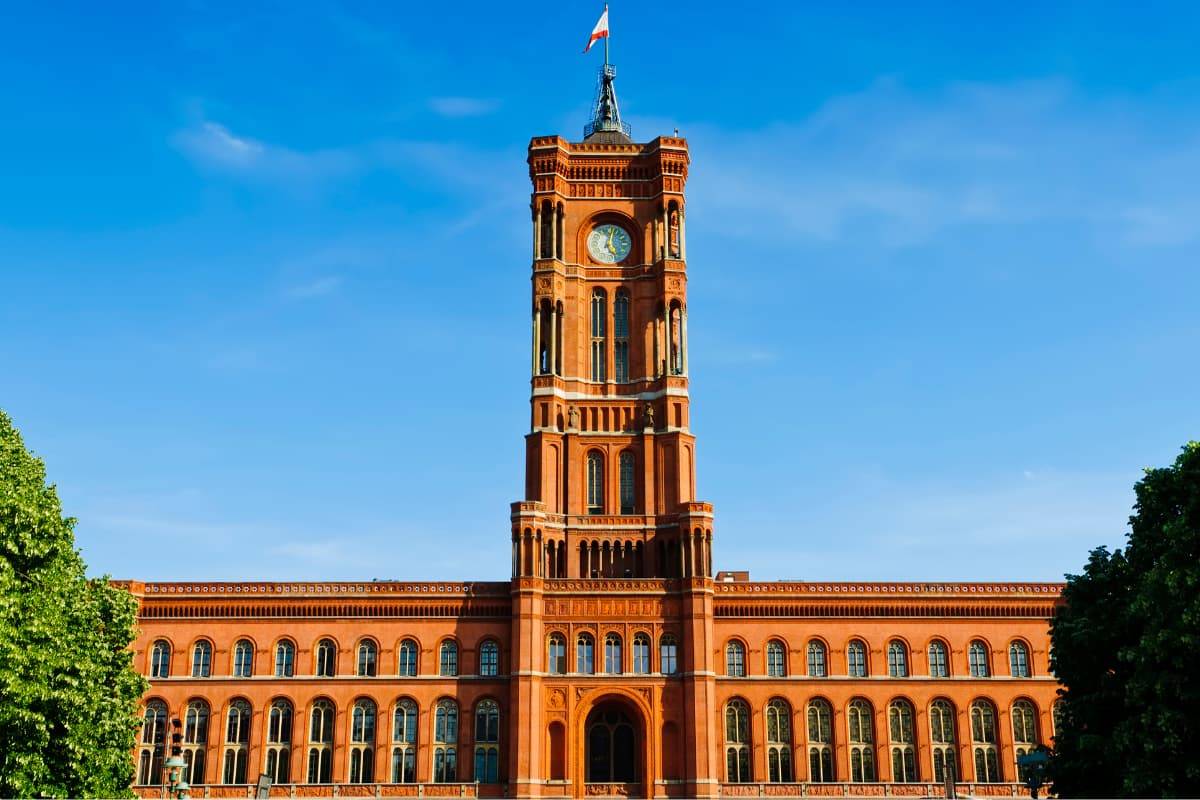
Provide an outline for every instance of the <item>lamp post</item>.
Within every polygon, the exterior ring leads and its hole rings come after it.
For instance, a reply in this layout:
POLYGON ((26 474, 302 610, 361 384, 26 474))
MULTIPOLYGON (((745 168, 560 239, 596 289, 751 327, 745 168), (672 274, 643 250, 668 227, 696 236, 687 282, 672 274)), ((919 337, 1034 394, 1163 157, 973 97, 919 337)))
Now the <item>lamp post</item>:
POLYGON ((191 797, 188 793, 190 786, 183 777, 182 773, 187 764, 182 755, 182 724, 178 717, 172 717, 171 722, 171 756, 165 761, 166 773, 163 795, 165 797, 168 790, 174 793, 179 799, 191 797))

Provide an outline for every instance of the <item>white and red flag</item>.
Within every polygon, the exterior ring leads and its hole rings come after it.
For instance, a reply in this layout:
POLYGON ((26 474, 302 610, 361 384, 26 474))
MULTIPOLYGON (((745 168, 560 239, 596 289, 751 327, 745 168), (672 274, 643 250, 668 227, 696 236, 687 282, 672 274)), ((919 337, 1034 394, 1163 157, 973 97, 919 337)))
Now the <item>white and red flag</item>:
POLYGON ((587 53, 593 44, 602 38, 606 39, 609 35, 608 7, 606 5, 604 10, 598 21, 592 31, 588 42, 583 52, 587 53))

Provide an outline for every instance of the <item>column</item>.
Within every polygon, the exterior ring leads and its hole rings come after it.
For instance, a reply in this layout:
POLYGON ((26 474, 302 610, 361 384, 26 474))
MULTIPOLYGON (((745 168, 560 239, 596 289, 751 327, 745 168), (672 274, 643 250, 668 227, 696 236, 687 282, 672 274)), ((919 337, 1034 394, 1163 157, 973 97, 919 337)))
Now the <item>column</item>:
POLYGON ((681 260, 686 260, 686 229, 684 213, 682 209, 679 210, 679 232, 680 252, 679 256, 681 260))
POLYGON ((663 321, 665 340, 664 354, 665 358, 664 363, 664 375, 669 375, 672 371, 672 354, 671 350, 672 346, 671 321, 670 303, 669 298, 664 304, 664 314, 663 321))
POLYGON ((681 306, 681 312, 680 316, 681 322, 680 342, 681 360, 681 373, 686 376, 688 373, 688 355, 687 332, 687 319, 686 308, 681 306))
POLYGON ((557 259, 561 257, 559 252, 558 231, 559 217, 558 204, 554 203, 552 207, 552 217, 551 234, 552 238, 551 247, 551 257, 557 259))
POLYGON ((538 302, 533 318, 532 370, 533 376, 539 374, 540 348, 540 332, 541 320, 540 315, 541 309, 540 302, 538 302))
POLYGON ((535 199, 534 230, 534 250, 533 257, 535 261, 541 257, 541 203, 535 199))
POLYGON ((557 375, 559 371, 557 367, 557 353, 558 323, 557 304, 552 302, 551 309, 550 325, 551 329, 550 338, 548 371, 552 374, 557 375))
POLYGON ((651 373, 653 377, 659 377, 660 353, 660 335, 658 322, 656 320, 653 326, 653 361, 651 373))
POLYGON ((670 256, 670 239, 669 216, 668 208, 665 205, 662 211, 661 222, 663 234, 661 252, 664 259, 670 256))

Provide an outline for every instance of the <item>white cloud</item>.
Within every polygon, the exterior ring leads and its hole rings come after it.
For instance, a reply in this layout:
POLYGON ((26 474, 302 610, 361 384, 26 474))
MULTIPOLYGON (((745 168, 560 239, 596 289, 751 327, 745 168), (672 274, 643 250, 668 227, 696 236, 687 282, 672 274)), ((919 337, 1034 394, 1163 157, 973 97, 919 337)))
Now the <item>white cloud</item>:
POLYGON ((174 144, 194 162, 203 167, 237 175, 262 179, 294 181, 309 181, 347 175, 359 171, 363 166, 358 154, 342 149, 329 149, 310 151, 297 151, 232 132, 228 127, 213 121, 203 120, 196 124, 177 132, 174 137, 174 144))
POLYGON ((451 96, 432 98, 429 102, 430 108, 439 115, 452 118, 481 116, 493 113, 499 108, 500 104, 498 100, 482 98, 460 97, 451 96))
POLYGON ((334 275, 321 277, 304 283, 294 285, 285 289, 284 293, 286 297, 294 299, 305 299, 327 295, 337 290, 342 285, 342 277, 334 275))

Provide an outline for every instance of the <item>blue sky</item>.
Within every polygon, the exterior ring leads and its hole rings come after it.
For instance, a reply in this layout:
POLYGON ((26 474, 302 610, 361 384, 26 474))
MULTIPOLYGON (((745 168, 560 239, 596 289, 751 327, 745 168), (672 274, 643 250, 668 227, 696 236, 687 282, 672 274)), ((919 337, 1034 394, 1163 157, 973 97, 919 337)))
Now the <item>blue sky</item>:
MULTIPOLYGON (((601 4, 231 4, 191 2, 116 6, 28 4, 9 8, 0 31, 0 399, 56 481, 92 571, 146 579, 507 578, 509 505, 521 492, 528 395, 528 186, 523 150, 533 134, 580 136, 600 54, 579 55, 601 4)), ((890 3, 669 6, 614 2, 611 11, 621 107, 638 140, 679 129, 692 143, 689 215, 691 373, 699 494, 717 506, 717 567, 750 569, 755 579, 1054 579, 1079 567, 1093 545, 1121 543, 1140 468, 1168 463, 1200 429, 1200 181, 1200 62, 1194 52, 1200 17, 1194 4, 890 3)))

